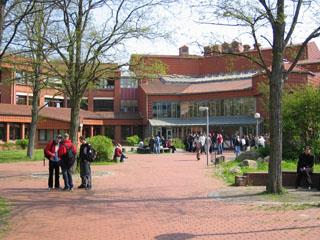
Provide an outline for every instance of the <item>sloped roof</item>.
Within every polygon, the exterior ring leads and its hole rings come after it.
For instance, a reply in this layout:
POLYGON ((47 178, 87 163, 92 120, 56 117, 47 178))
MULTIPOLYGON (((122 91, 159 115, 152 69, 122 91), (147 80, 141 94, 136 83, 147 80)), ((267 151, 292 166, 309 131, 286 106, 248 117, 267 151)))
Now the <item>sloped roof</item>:
POLYGON ((196 84, 182 83, 167 83, 158 79, 156 79, 143 84, 141 84, 142 89, 148 94, 153 95, 177 95, 192 94, 203 93, 220 92, 233 91, 249 89, 252 87, 252 79, 246 79, 227 81, 217 81, 201 83, 196 84))
MULTIPOLYGON (((96 119, 100 120, 107 119, 141 119, 141 116, 137 113, 121 113, 115 114, 112 112, 95 112, 80 110, 80 119, 96 119)), ((71 108, 62 108, 46 107, 41 109, 39 113, 39 117, 57 120, 60 121, 70 122, 70 114, 71 108)), ((31 117, 31 106, 24 105, 6 104, 1 103, 0 106, 0 115, 11 116, 26 116, 31 117)))

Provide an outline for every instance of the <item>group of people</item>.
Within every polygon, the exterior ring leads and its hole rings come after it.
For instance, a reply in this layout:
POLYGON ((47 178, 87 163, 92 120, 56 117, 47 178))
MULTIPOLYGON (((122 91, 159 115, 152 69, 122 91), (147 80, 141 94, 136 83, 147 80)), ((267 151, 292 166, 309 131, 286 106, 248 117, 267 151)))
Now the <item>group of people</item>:
MULTIPOLYGON (((76 159, 77 149, 70 139, 68 133, 64 133, 64 137, 61 135, 57 135, 56 139, 50 141, 47 145, 44 150, 45 157, 49 160, 49 168, 48 189, 50 190, 54 188, 56 189, 60 189, 60 182, 59 177, 60 169, 61 167, 64 182, 64 186, 63 190, 72 191, 74 187, 72 176, 72 168, 74 164, 76 159), (55 175, 55 180, 53 185, 53 175, 55 175)), ((95 152, 91 145, 90 145, 82 135, 79 139, 81 144, 80 149, 79 156, 80 171, 81 183, 77 188, 91 189, 92 185, 91 168, 90 163, 94 157, 95 152)))
POLYGON ((234 146, 234 150, 237 158, 240 154, 242 150, 242 152, 246 151, 250 151, 251 148, 256 147, 265 147, 266 141, 264 136, 255 137, 251 134, 247 135, 243 135, 241 138, 238 134, 235 134, 232 140, 232 145, 234 146))
POLYGON ((193 152, 200 152, 200 154, 207 151, 206 149, 208 146, 208 150, 211 154, 214 150, 216 146, 217 149, 217 154, 223 154, 224 148, 224 139, 222 134, 220 133, 209 133, 208 137, 206 134, 202 133, 192 133, 188 135, 187 136, 185 140, 186 151, 193 152))
MULTIPOLYGON (((151 153, 161 154, 160 153, 161 149, 166 148, 170 149, 173 154, 176 150, 175 146, 174 146, 171 138, 167 139, 166 140, 163 136, 157 135, 156 137, 152 136, 149 140, 149 141, 148 145, 151 153)), ((139 143, 139 147, 143 148, 145 143, 141 142, 139 143)))

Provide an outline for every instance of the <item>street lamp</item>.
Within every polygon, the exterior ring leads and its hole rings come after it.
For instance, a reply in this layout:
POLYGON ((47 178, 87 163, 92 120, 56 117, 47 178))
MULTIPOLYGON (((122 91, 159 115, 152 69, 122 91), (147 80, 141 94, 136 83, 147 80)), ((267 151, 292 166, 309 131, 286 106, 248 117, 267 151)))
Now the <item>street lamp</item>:
POLYGON ((255 113, 254 117, 256 120, 256 137, 258 140, 259 134, 259 125, 260 113, 255 113))
POLYGON ((206 149, 207 161, 207 167, 209 164, 209 147, 208 143, 209 131, 209 109, 208 107, 200 106, 199 109, 199 111, 206 111, 207 121, 206 120, 207 134, 207 140, 206 138, 207 145, 206 149))

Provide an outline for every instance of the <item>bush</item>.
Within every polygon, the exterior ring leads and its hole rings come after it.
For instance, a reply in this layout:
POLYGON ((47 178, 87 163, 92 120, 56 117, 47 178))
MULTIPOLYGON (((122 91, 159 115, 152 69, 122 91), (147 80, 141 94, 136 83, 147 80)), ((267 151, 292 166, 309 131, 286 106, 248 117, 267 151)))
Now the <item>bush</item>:
POLYGON ((26 149, 26 148, 28 145, 28 139, 19 139, 17 140, 16 141, 16 145, 21 147, 22 149, 26 149))
POLYGON ((185 149, 185 145, 181 139, 179 138, 174 138, 172 141, 174 146, 177 148, 181 149, 185 149))
POLYGON ((95 161, 109 161, 113 160, 113 147, 112 140, 109 138, 104 136, 98 135, 87 139, 88 143, 90 143, 97 152, 97 157, 95 161))
POLYGON ((132 135, 134 136, 130 136, 126 138, 126 140, 129 146, 134 146, 138 144, 139 144, 140 140, 139 136, 137 135, 132 135))
POLYGON ((256 149, 258 150, 256 150, 259 154, 259 156, 264 157, 269 156, 270 154, 270 147, 269 145, 265 145, 265 147, 260 147, 256 149))

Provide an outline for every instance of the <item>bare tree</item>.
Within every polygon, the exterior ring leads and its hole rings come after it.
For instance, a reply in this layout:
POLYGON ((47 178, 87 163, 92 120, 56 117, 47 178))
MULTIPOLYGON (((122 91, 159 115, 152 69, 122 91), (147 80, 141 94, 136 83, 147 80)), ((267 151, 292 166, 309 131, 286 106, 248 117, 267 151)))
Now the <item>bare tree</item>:
POLYGON ((70 100, 71 111, 70 134, 73 142, 77 142, 77 136, 79 125, 80 102, 89 85, 96 84, 103 77, 114 77, 118 66, 102 63, 115 59, 116 49, 124 45, 126 40, 131 38, 148 37, 152 37, 157 36, 153 30, 156 27, 154 22, 150 23, 148 17, 152 11, 152 8, 159 5, 162 1, 148 0, 137 1, 131 0, 122 0, 118 1, 106 0, 66 0, 64 1, 55 1, 55 7, 53 11, 54 17, 51 19, 50 30, 45 40, 47 45, 52 49, 51 58, 47 57, 46 62, 50 67, 50 71, 56 74, 62 81, 64 89, 70 100), (97 18, 98 14, 103 11, 103 17, 97 18), (52 57, 57 58, 56 62, 52 61, 52 57))
POLYGON ((319 1, 293 0, 274 0, 270 1, 260 0, 221 0, 213 1, 209 0, 207 1, 202 1, 201 7, 205 6, 206 16, 202 22, 219 26, 240 28, 243 29, 242 34, 249 34, 254 43, 257 48, 257 54, 255 55, 244 53, 224 53, 244 57, 261 67, 269 81, 270 95, 270 100, 269 109, 271 146, 270 147, 269 178, 266 188, 269 193, 278 193, 282 192, 282 173, 281 169, 282 151, 282 121, 281 112, 282 108, 281 103, 284 82, 297 63, 309 42, 320 35, 320 25, 313 18, 312 12, 318 13, 320 9, 319 1), (302 27, 312 30, 307 32, 301 45, 296 48, 291 54, 293 59, 288 68, 284 68, 284 59, 286 50, 298 27, 302 27), (271 62, 266 59, 260 46, 259 42, 265 42, 271 46, 272 50, 272 57, 271 62))
POLYGON ((17 33, 19 27, 25 17, 33 13, 34 7, 36 2, 42 0, 30 0, 26 1, 22 0, 0 0, 0 61, 14 39, 17 33))

